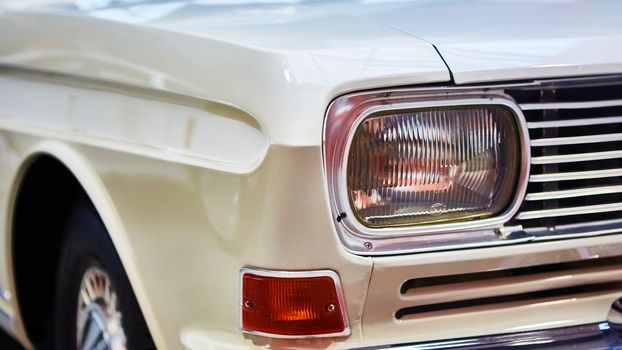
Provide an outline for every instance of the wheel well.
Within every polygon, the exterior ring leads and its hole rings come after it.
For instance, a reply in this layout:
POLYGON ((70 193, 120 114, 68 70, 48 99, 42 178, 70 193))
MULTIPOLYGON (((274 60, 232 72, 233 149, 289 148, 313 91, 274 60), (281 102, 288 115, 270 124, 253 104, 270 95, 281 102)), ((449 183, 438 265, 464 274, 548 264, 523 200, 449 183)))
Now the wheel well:
POLYGON ((42 155, 32 161, 19 186, 15 204, 12 239, 14 280, 21 314, 29 339, 38 348, 51 338, 56 273, 64 229, 70 214, 76 203, 92 205, 85 191, 70 170, 53 156, 42 155))

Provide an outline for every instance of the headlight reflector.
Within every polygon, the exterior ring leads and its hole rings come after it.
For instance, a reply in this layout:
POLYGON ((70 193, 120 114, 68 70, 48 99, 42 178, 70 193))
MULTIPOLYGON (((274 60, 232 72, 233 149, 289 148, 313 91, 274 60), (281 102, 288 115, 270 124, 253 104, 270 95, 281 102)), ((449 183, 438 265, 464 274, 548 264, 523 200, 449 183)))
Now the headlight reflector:
POLYGON ((347 162, 347 177, 348 195, 353 212, 362 224, 372 228, 443 223, 489 217, 499 214, 511 204, 518 180, 520 161, 520 146, 518 129, 513 113, 509 108, 500 105, 480 106, 475 105, 443 108, 430 108, 388 113, 372 114, 360 123, 354 134, 350 145, 347 162))

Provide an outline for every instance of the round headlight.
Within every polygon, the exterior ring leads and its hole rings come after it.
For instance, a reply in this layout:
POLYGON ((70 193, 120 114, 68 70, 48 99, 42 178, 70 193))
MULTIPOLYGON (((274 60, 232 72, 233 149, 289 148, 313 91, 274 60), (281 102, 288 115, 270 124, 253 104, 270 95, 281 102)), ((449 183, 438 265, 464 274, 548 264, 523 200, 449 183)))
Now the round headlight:
POLYGON ((518 128, 512 111, 504 106, 473 106, 430 108, 377 113, 369 116, 360 123, 354 133, 347 154, 347 190, 352 211, 363 225, 372 228, 443 223, 479 219, 497 215, 510 207, 517 186, 520 162, 520 144, 518 128))

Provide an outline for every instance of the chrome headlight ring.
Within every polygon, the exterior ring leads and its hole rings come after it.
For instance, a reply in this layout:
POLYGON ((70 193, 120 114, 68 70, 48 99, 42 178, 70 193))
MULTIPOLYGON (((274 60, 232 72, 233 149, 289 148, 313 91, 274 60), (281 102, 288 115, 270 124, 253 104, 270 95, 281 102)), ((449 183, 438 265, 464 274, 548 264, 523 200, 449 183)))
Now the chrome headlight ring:
POLYGON ((511 240, 506 239, 510 233, 522 231, 520 227, 514 228, 504 226, 517 212, 525 195, 528 181, 530 160, 529 135, 523 113, 513 99, 504 93, 501 89, 463 88, 440 88, 436 89, 405 89, 358 93, 342 96, 333 101, 327 111, 324 127, 323 151, 325 168, 331 204, 334 213, 337 232, 345 248, 354 253, 364 255, 378 255, 453 249, 513 243, 531 239, 527 236, 513 235, 511 240), (425 225, 386 227, 369 227, 360 222, 353 211, 348 193, 347 172, 348 155, 354 134, 361 123, 372 115, 430 108, 477 107, 499 106, 510 110, 515 118, 520 148, 520 160, 517 186, 512 200, 507 209, 496 216, 467 221, 440 223, 425 225))

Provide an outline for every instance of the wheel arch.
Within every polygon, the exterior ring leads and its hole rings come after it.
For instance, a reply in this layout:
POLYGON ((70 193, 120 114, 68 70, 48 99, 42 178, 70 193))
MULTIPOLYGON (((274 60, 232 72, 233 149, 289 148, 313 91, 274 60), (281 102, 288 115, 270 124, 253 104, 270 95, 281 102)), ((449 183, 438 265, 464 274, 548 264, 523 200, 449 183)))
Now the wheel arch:
MULTIPOLYGON (((7 217, 6 254, 9 267, 9 289, 15 291, 15 296, 13 302, 15 309, 15 329, 21 331, 32 342, 28 321, 33 321, 24 318, 23 305, 28 300, 20 300, 22 295, 18 281, 16 266, 16 260, 23 251, 18 251, 29 247, 16 246, 18 231, 17 222, 19 201, 23 198, 25 189, 24 185, 29 175, 33 174, 39 161, 45 158, 53 160, 66 169, 68 176, 72 176, 81 191, 99 216, 119 256, 156 345, 163 344, 158 327, 152 312, 150 304, 138 271, 134 263, 133 253, 125 229, 117 212, 115 206, 97 172, 88 159, 70 145, 59 141, 45 140, 34 145, 25 155, 22 159, 14 177, 11 187, 12 191, 7 209, 7 217)), ((59 245, 61 238, 58 234, 55 238, 59 245)))

